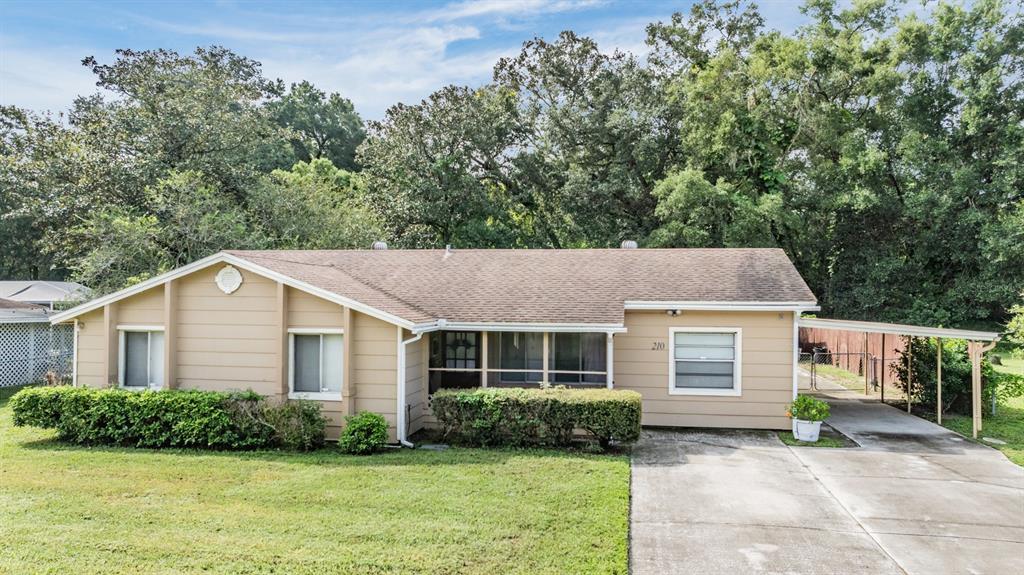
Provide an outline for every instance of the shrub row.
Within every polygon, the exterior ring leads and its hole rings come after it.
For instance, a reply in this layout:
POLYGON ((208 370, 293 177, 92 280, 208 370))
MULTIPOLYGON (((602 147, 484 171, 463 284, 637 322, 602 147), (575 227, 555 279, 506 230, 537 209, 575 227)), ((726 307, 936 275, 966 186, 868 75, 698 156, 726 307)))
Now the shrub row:
POLYGON ((175 447, 226 449, 249 449, 271 447, 294 449, 311 449, 322 445, 326 420, 320 413, 320 406, 313 402, 272 403, 252 391, 239 393, 170 390, 137 392, 113 389, 95 389, 59 386, 25 388, 10 399, 15 425, 56 429, 60 438, 78 444, 131 446, 152 448, 175 447))
POLYGON ((636 392, 621 390, 585 390, 558 388, 544 389, 486 388, 471 390, 441 390, 434 394, 431 401, 431 409, 438 420, 445 438, 456 443, 484 446, 566 445, 571 442, 574 429, 582 429, 593 435, 605 449, 611 441, 632 442, 639 438, 641 422, 641 396, 636 392))

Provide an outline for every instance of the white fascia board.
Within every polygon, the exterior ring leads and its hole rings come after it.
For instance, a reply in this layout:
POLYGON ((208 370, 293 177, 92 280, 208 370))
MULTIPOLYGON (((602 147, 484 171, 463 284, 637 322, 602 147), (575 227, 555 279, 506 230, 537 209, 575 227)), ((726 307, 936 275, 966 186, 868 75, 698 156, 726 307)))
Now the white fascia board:
POLYGON ((220 252, 154 277, 135 285, 92 300, 70 309, 51 316, 50 321, 53 324, 61 323, 119 300, 142 292, 175 278, 194 272, 221 261, 226 254, 220 252))
POLYGON ((995 332, 989 332, 897 324, 816 318, 802 318, 798 320, 800 327, 842 330, 869 333, 880 333, 918 337, 930 337, 971 340, 978 341, 994 341, 1000 339, 1000 334, 995 332))
POLYGON ((61 323, 108 304, 142 292, 174 279, 187 275, 218 263, 228 263, 256 274, 264 276, 305 292, 393 324, 412 329, 416 325, 409 321, 335 293, 319 288, 224 252, 220 252, 175 269, 135 285, 80 305, 50 317, 50 324, 61 323))
POLYGON ((443 330, 448 331, 476 331, 499 332, 555 332, 578 333, 626 333, 626 328, 620 324, 579 324, 557 323, 510 323, 488 322, 440 322, 413 328, 413 333, 418 333, 443 330))
POLYGON ((709 301, 627 301, 623 303, 626 310, 649 310, 664 311, 668 310, 711 311, 790 311, 794 312, 811 311, 816 311, 820 309, 816 302, 731 302, 709 301))

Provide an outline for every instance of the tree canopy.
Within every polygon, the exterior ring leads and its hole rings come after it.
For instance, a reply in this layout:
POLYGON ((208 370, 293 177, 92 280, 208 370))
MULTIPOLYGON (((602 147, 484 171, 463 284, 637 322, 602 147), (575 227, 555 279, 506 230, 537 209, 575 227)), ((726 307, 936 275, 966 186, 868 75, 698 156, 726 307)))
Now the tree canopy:
POLYGON ((518 54, 497 61, 491 81, 481 86, 444 86, 417 104, 397 104, 366 128, 350 101, 303 81, 289 86, 263 76, 259 63, 220 47, 202 48, 187 56, 166 50, 120 51, 112 64, 85 58, 102 91, 76 99, 66 119, 0 107, 0 242, 0 274, 11 277, 74 277, 104 291, 226 247, 317 248, 365 247, 375 238, 406 247, 613 247, 628 238, 648 247, 783 247, 821 301, 825 315, 946 325, 1003 320, 1024 289, 1024 16, 997 0, 978 0, 967 7, 943 1, 920 10, 896 0, 806 0, 807 23, 790 34, 768 29, 757 6, 750 2, 706 0, 647 27, 647 55, 604 51, 595 41, 568 31, 551 40, 530 39, 518 54))

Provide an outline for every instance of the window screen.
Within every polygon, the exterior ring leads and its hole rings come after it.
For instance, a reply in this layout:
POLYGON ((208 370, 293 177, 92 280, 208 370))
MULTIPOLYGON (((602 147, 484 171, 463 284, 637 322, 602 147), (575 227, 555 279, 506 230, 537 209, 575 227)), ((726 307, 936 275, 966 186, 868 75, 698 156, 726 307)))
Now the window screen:
POLYGON ((533 383, 540 382, 543 377, 543 355, 544 339, 542 333, 530 332, 496 332, 489 335, 488 363, 488 370, 501 372, 492 375, 488 384, 513 383, 533 383), (500 370, 518 370, 517 372, 500 370))
POLYGON ((297 392, 321 392, 320 379, 320 335, 298 335, 294 336, 293 371, 293 390, 297 392))
POLYGON ((736 346, 736 333, 676 333, 674 337, 674 357, 675 361, 674 388, 679 389, 733 389, 735 378, 736 346))
POLYGON ((326 334, 322 336, 323 338, 323 391, 330 392, 340 392, 342 388, 343 374, 343 335, 337 334, 326 334))
MULTIPOLYGON (((549 361, 549 369, 553 371, 594 372, 601 372, 606 371, 607 359, 606 335, 598 333, 551 333, 551 353, 549 361)), ((551 376, 555 383, 568 384, 604 384, 607 377, 603 374, 555 373, 551 376)))
POLYGON ((123 385, 130 387, 149 387, 149 332, 124 332, 124 371, 123 385))

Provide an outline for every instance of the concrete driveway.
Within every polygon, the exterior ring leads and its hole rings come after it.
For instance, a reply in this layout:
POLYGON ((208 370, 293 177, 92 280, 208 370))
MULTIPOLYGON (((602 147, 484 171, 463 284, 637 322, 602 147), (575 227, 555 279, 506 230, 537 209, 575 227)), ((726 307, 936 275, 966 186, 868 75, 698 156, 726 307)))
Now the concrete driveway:
POLYGON ((646 430, 633 455, 630 559, 633 574, 698 573, 863 573, 867 574, 1024 573, 1024 470, 1008 461, 1000 452, 967 441, 940 427, 890 407, 838 393, 829 399, 833 406, 831 424, 860 444, 861 448, 833 449, 784 446, 772 432, 646 430))

